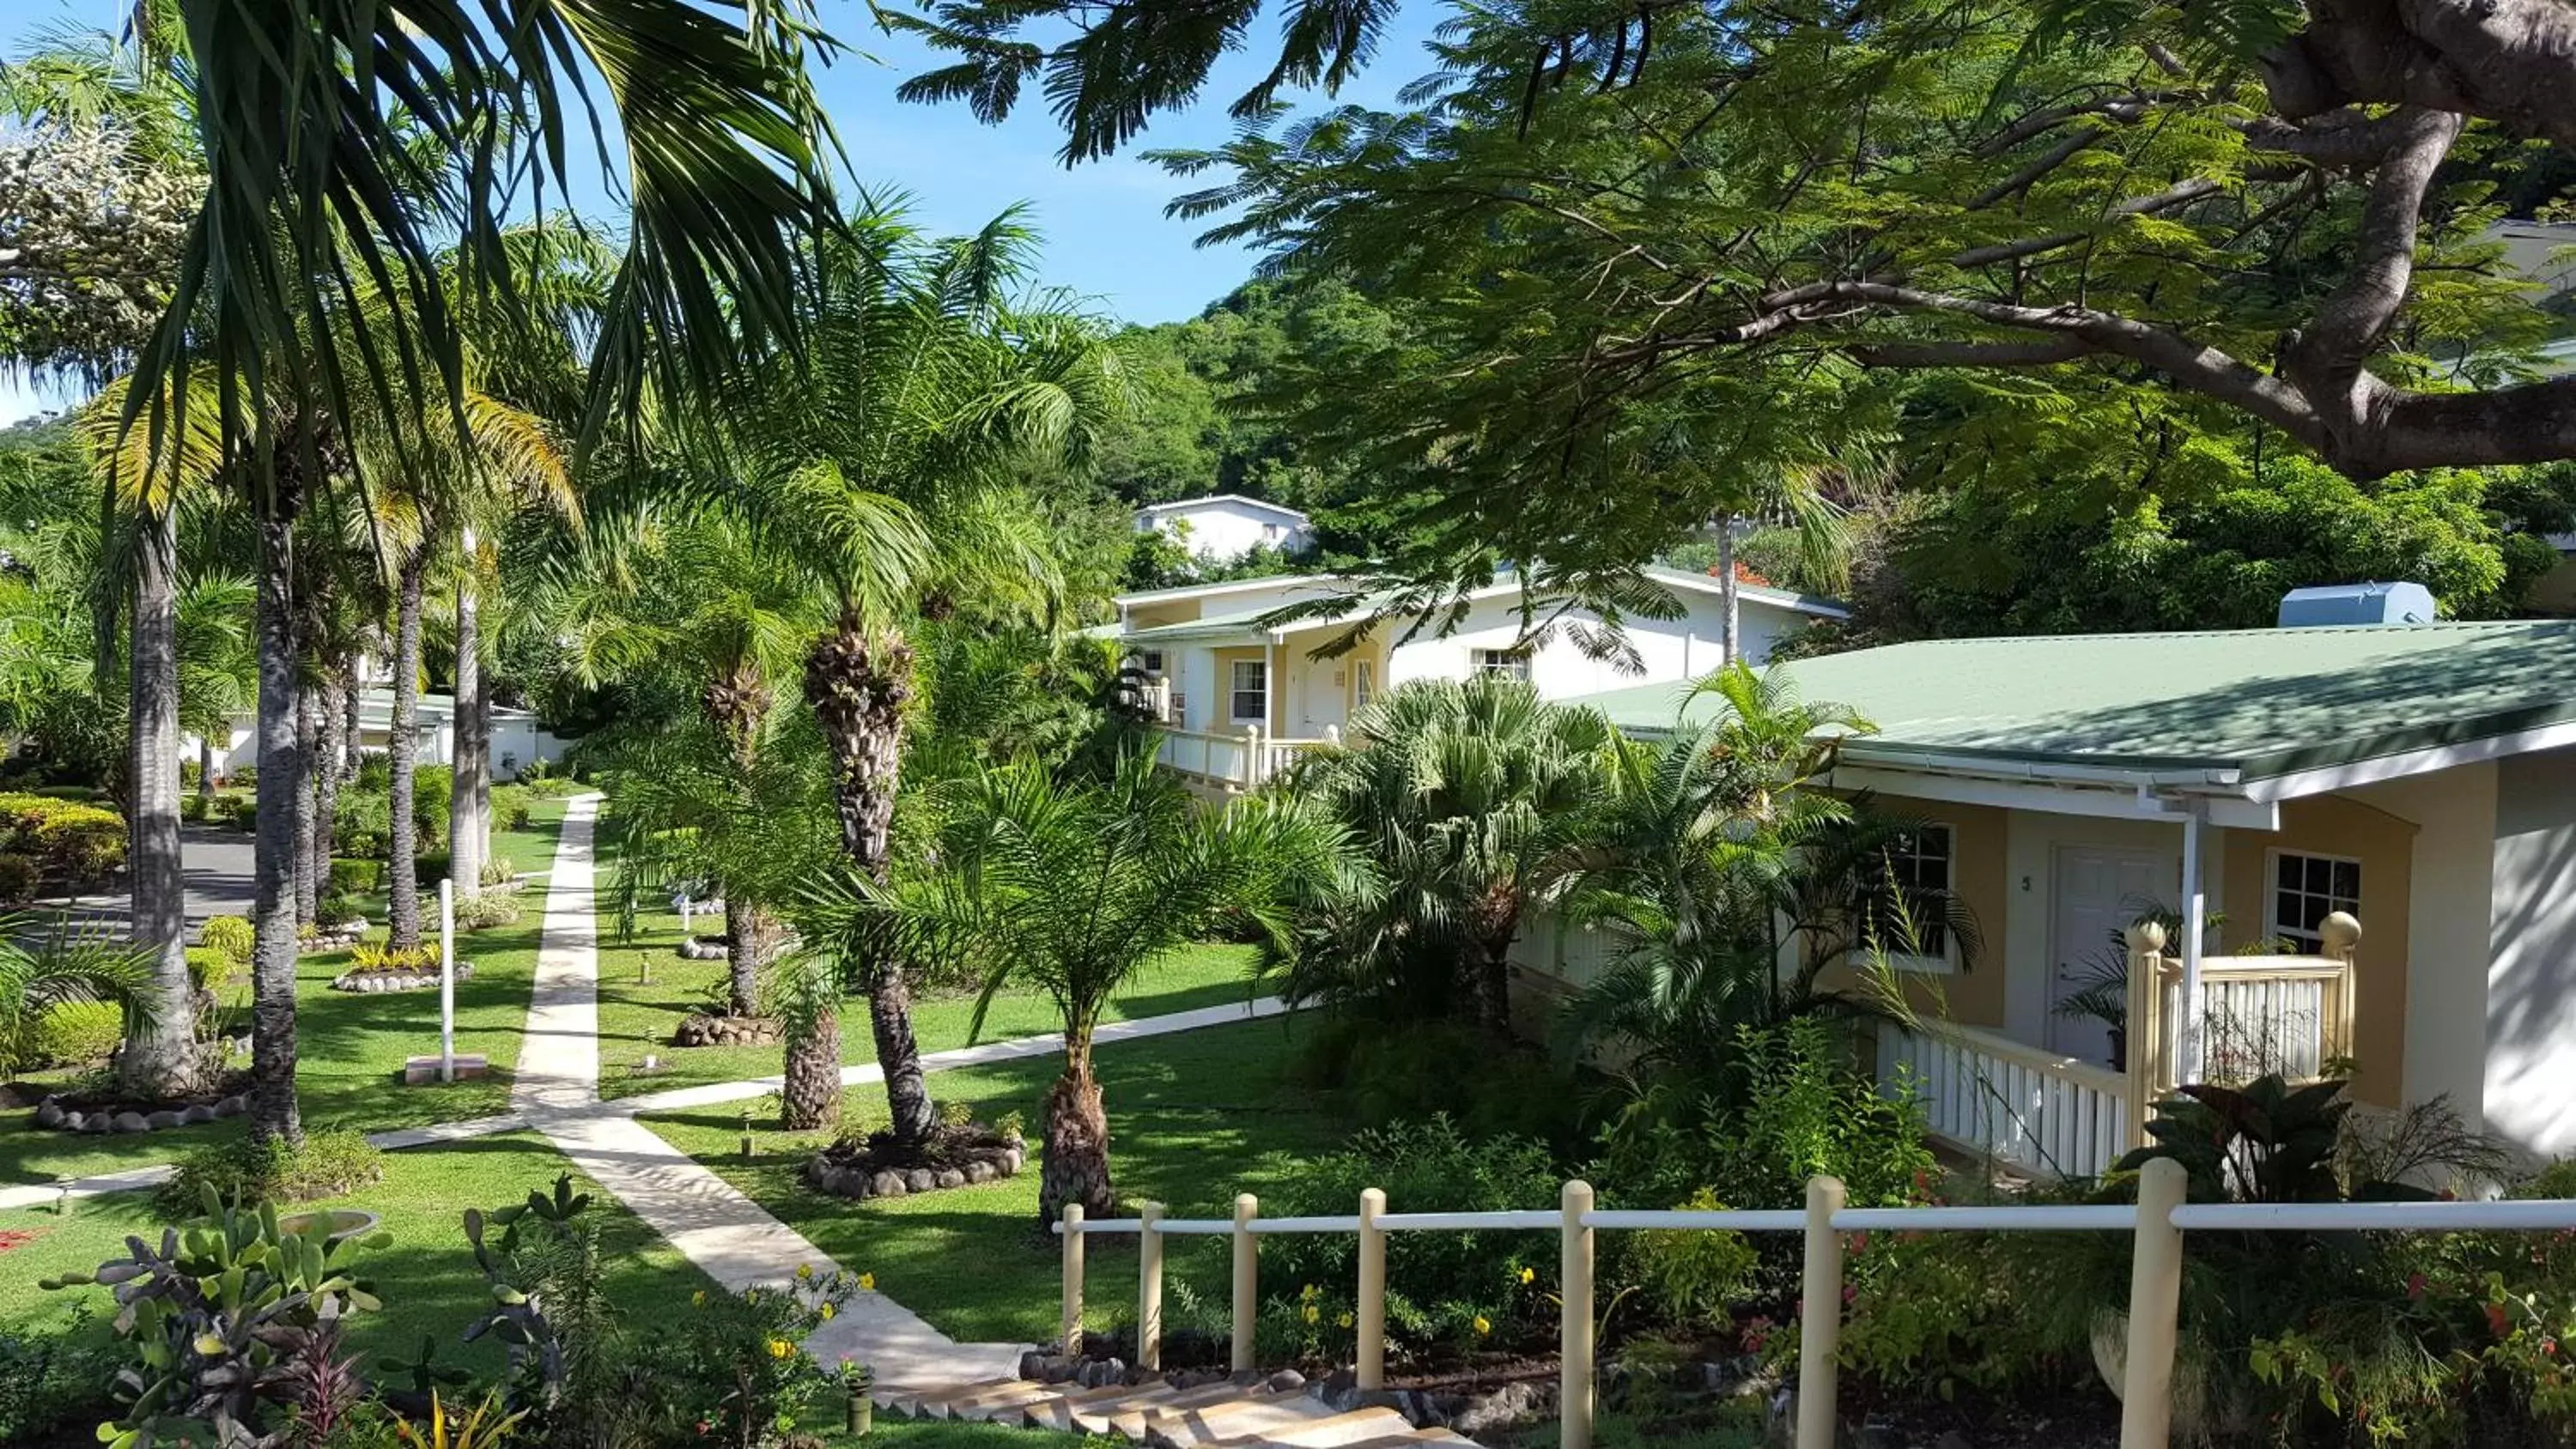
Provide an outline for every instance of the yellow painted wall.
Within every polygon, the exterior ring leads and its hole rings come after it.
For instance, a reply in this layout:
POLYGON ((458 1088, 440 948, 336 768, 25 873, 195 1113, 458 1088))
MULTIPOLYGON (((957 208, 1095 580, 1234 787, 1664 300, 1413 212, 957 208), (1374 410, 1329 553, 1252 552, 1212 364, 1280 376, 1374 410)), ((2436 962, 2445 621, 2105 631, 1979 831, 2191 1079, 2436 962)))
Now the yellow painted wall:
POLYGON ((1203 603, 1198 598, 1165 602, 1130 605, 1125 616, 1129 629, 1140 629, 1198 620, 1203 614, 1203 603))
POLYGON ((1258 661, 1270 666, 1266 674, 1268 719, 1263 726, 1266 735, 1282 735, 1286 704, 1278 675, 1278 663, 1267 646, 1237 646, 1213 649, 1217 695, 1210 716, 1213 728, 1220 732, 1239 730, 1242 726, 1232 719, 1232 665, 1238 661, 1258 661))
MULTIPOLYGON (((1948 826, 1953 830, 1953 888, 1976 921, 1981 948, 1965 970, 1946 973, 1900 972, 1914 1010, 1966 1025, 2000 1030, 2005 1026, 2007 976, 2003 943, 2006 904, 2008 813, 2000 808, 1875 795, 1871 803, 1886 813, 1948 826)), ((1849 987, 1853 980, 1847 968, 1838 968, 1821 977, 1823 984, 1849 987)))
POLYGON ((2219 936, 2229 953, 2257 950, 2269 934, 2273 850, 2356 857, 2362 864, 2361 940, 2355 967, 2355 1052, 2359 1069, 2352 1088, 2356 1099, 2389 1107, 2401 1104, 2405 1040, 2412 851, 2416 827, 2410 822, 2359 802, 2331 795, 2283 801, 2278 832, 2227 830, 2224 891, 2227 918, 2219 936))

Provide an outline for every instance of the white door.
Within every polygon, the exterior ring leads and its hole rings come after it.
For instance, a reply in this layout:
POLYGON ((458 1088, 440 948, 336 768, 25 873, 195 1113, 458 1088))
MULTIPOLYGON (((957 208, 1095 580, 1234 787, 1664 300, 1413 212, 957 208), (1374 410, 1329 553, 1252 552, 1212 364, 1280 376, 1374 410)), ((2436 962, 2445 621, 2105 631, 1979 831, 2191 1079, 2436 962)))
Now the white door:
POLYGON ((2099 972, 2122 956, 2114 941, 2141 913, 2168 895, 2177 868, 2171 856, 2159 852, 2074 845, 2059 846, 2054 857, 2054 911, 2050 947, 2050 982, 2047 1045, 2059 1054, 2108 1065, 2111 1055, 2108 1024, 2092 1016, 2068 1016, 2058 1010, 2059 1003, 2097 980, 2099 972))
POLYGON ((1300 717, 1295 721, 1297 736, 1307 739, 1323 738, 1326 727, 1342 727, 1346 722, 1346 677, 1352 662, 1345 658, 1321 659, 1305 658, 1300 652, 1291 664, 1298 677, 1297 699, 1300 717))

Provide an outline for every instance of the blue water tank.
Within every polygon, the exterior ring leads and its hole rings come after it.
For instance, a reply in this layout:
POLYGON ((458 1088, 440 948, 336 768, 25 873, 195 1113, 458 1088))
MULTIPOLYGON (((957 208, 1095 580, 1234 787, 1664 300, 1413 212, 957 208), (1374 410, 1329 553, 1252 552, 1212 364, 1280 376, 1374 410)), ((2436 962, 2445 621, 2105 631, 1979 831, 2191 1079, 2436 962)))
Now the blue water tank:
POLYGON ((2408 582, 2316 586, 2292 590, 2284 596, 2279 607, 2277 623, 2281 627, 2410 624, 2433 622, 2437 617, 2436 601, 2424 585, 2408 582))

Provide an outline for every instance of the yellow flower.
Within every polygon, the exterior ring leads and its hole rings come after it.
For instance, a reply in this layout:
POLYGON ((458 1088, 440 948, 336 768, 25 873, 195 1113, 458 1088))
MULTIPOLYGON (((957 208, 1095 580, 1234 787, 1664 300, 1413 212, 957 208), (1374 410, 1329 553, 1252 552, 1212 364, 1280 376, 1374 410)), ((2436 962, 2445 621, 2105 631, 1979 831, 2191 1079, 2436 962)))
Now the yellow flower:
POLYGON ((1320 1311, 1318 1307, 1309 1302, 1302 1310, 1304 1321, 1309 1324, 1317 1323, 1320 1318, 1320 1311))
POLYGON ((1471 1323, 1475 1332, 1480 1337, 1488 1335, 1491 1330, 1491 1325, 1488 1319, 1482 1315, 1477 1315, 1471 1323))
POLYGON ((799 1264, 796 1275, 799 1280, 811 1280, 814 1274, 811 1263, 799 1264))
POLYGON ((1336 1321, 1338 1327, 1347 1330, 1354 1327, 1354 1319, 1352 1314, 1346 1312, 1338 1316, 1336 1321))
POLYGON ((1309 1283, 1302 1287, 1300 1295, 1302 1301, 1313 1302, 1319 1295, 1319 1290, 1316 1285, 1309 1283))
POLYGON ((692 1294, 692 1302, 693 1306, 703 1307, 706 1301, 706 1294, 704 1290, 698 1290, 692 1294))
POLYGON ((761 1296, 757 1289, 745 1290, 743 1297, 746 1305, 757 1305, 761 1296))
POLYGON ((836 1310, 833 1304, 827 1301, 821 1304, 819 1308, 819 1315, 825 1321, 829 1321, 835 1317, 836 1310))
POLYGON ((875 1292, 876 1282, 872 1273, 863 1273, 858 1276, 857 1285, 863 1291, 875 1292))
POLYGON ((1520 1271, 1519 1280, 1524 1286, 1532 1284, 1535 1278, 1535 1268, 1525 1266, 1520 1271))
POLYGON ((782 1339, 771 1339, 768 1344, 769 1352, 774 1359, 784 1360, 791 1356, 794 1351, 793 1345, 782 1339))

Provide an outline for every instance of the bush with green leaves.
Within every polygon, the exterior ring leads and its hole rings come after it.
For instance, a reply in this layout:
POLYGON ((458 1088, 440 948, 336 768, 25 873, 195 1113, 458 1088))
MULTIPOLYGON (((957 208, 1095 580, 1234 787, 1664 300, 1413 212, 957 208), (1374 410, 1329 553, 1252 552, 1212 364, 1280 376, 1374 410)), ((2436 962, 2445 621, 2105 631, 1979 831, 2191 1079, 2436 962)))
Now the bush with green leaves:
POLYGON ((0 852, 34 857, 47 875, 81 883, 103 879, 124 865, 127 840, 126 821, 115 811, 81 800, 57 798, 39 793, 0 794, 0 852))
POLYGON ((783 1285, 734 1293, 712 1291, 696 1294, 691 1311, 656 1329, 647 1344, 652 1361, 666 1366, 661 1391, 706 1440, 733 1449, 756 1449, 788 1439, 838 1405, 842 1365, 817 1363, 802 1346, 814 1331, 837 1316, 865 1280, 834 1270, 820 1272, 801 1264, 783 1285))
POLYGON ((43 878, 43 864, 33 855, 0 851, 0 906, 19 906, 33 900, 41 889, 43 878))
POLYGON ((245 916, 225 915, 209 917, 200 928, 198 942, 200 946, 220 951, 239 966, 251 963, 255 946, 255 929, 252 922, 245 916))
POLYGON ((179 1217, 212 1193, 222 1201, 292 1203, 346 1195, 383 1177, 383 1154, 354 1129, 330 1128, 308 1131, 300 1147, 275 1138, 264 1142, 245 1140, 203 1147, 181 1160, 172 1178, 156 1192, 154 1202, 164 1215, 179 1217))
POLYGON ((82 1419, 115 1409, 108 1392, 124 1356, 84 1302, 61 1323, 0 1327, 0 1444, 37 1443, 64 1436, 58 1432, 82 1419))
POLYGON ((200 945, 184 948, 185 959, 189 968, 192 986, 200 993, 214 992, 228 981, 240 964, 228 952, 200 945))
POLYGON ((472 931, 514 924, 520 918, 520 906, 509 894, 488 890, 477 894, 459 898, 454 905, 455 922, 458 929, 472 931))
POLYGON ((336 799, 333 822, 335 848, 354 856, 380 858, 388 853, 391 825, 391 813, 388 797, 382 788, 371 791, 363 789, 343 790, 336 799))
POLYGON ((32 1055, 41 1049, 46 1020, 57 1008, 72 1004, 109 1003, 147 1017, 157 1009, 154 968, 148 956, 98 927, 73 925, 66 916, 47 928, 19 915, 0 915, 0 1080, 6 1080, 31 1064, 32 1055))
POLYGON ((491 791, 492 828, 513 831, 526 831, 531 824, 534 794, 526 785, 501 785, 491 791))
POLYGON ((335 858, 331 864, 329 890, 336 895, 365 896, 383 889, 385 877, 385 862, 376 859, 354 858, 335 858))
POLYGON ((117 1327, 129 1350, 115 1383, 124 1412, 98 1435, 112 1449, 148 1449, 153 1443, 205 1436, 218 1445, 259 1445, 280 1432, 293 1391, 284 1367, 324 1328, 349 1314, 382 1307, 350 1267, 359 1250, 389 1246, 389 1234, 333 1242, 326 1218, 286 1232, 274 1204, 229 1205, 209 1186, 200 1189, 198 1216, 162 1231, 157 1243, 129 1236, 127 1253, 89 1274, 70 1274, 41 1283, 49 1291, 95 1284, 113 1289, 119 1305, 117 1327))
POLYGON ((235 829, 245 833, 252 833, 256 831, 257 802, 255 794, 244 794, 231 799, 228 809, 229 822, 235 829))
MULTIPOLYGON (((1345 1215, 1356 1211, 1362 1190, 1380 1187, 1394 1212, 1533 1210, 1550 1208, 1560 1200, 1563 1178, 1545 1146, 1524 1137, 1469 1137, 1446 1117, 1361 1131, 1341 1150, 1313 1160, 1263 1205, 1266 1216, 1345 1215)), ((1435 1344, 1516 1343, 1554 1331, 1546 1294, 1552 1291, 1559 1259, 1552 1233, 1476 1231, 1390 1234, 1387 1245, 1388 1329, 1405 1353, 1427 1353, 1435 1344)), ((1348 1235, 1320 1234, 1277 1237, 1264 1244, 1263 1283, 1284 1301, 1294 1301, 1297 1322, 1318 1299, 1303 1294, 1308 1284, 1332 1294, 1355 1279, 1357 1241, 1348 1235)), ((1338 1312, 1319 1309, 1311 1328, 1331 1323, 1338 1312)))
POLYGON ((192 791, 182 796, 180 802, 180 814, 183 821, 194 823, 202 822, 206 819, 210 797, 192 791))
POLYGON ((32 1041, 22 1060, 22 1065, 38 1067, 82 1066, 104 1062, 117 1046, 122 1035, 122 1009, 110 1001, 67 1001, 54 1004, 36 1022, 32 1041))

